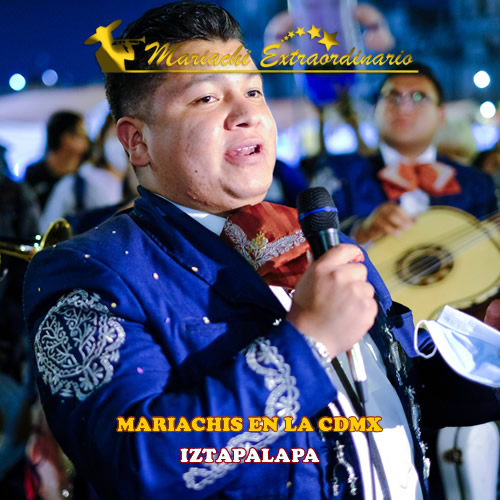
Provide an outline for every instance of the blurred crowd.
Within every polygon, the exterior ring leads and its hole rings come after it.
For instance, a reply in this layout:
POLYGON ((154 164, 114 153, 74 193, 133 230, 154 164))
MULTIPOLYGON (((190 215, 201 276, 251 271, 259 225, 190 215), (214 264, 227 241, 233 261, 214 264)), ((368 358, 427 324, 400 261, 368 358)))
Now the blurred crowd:
POLYGON ((16 500, 53 499, 84 497, 85 487, 75 488, 79 478, 74 477, 71 465, 65 458, 51 434, 37 400, 37 394, 32 375, 33 358, 25 328, 22 309, 22 295, 23 277, 30 257, 24 258, 20 249, 33 248, 41 243, 40 233, 45 233, 56 219, 63 217, 70 223, 74 235, 87 230, 128 205, 136 196, 136 183, 134 174, 125 152, 116 136, 115 124, 109 114, 92 142, 87 135, 83 116, 77 112, 64 110, 56 112, 48 119, 46 149, 43 158, 28 167, 23 182, 14 182, 10 177, 4 148, 0 148, 0 238, 3 252, 0 252, 0 301, 2 313, 0 319, 0 498, 16 500))

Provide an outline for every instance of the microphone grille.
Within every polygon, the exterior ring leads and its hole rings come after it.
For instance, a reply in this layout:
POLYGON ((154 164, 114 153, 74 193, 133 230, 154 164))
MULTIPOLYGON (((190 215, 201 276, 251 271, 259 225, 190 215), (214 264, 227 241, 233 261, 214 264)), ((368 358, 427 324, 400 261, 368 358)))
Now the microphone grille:
POLYGON ((297 197, 297 208, 299 216, 299 220, 302 230, 307 239, 310 234, 325 230, 330 228, 339 229, 339 224, 338 213, 332 198, 328 191, 323 187, 313 187, 302 191, 297 197))

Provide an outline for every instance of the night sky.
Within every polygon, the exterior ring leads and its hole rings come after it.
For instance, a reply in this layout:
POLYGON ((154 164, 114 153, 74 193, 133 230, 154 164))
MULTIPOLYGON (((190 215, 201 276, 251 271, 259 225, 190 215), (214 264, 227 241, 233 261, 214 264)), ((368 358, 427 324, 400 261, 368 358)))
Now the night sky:
MULTIPOLYGON (((53 69, 60 75, 58 85, 67 86, 102 82, 102 76, 94 55, 100 44, 86 46, 83 42, 101 25, 105 26, 117 19, 123 19, 122 23, 113 34, 116 38, 126 26, 149 9, 168 3, 164 0, 149 0, 142 2, 127 0, 94 0, 71 2, 67 0, 28 1, 12 2, 0 0, 0 25, 2 33, 0 75, 0 93, 10 92, 8 81, 12 74, 21 73, 31 85, 40 84, 41 75, 45 69, 53 69)), ((268 0, 264 6, 245 6, 245 14, 241 13, 241 2, 232 0, 215 1, 211 2, 225 6, 241 23, 248 38, 261 37, 265 26, 274 13, 286 8, 286 0, 268 0), (251 27, 245 31, 245 21, 251 27), (254 11, 252 16, 247 15, 249 10, 254 11)))
POLYGON ((13 73, 21 73, 31 83, 40 83, 41 74, 47 68, 55 69, 60 78, 58 84, 67 85, 94 83, 102 81, 102 76, 94 55, 99 45, 86 46, 83 42, 94 33, 96 28, 101 25, 107 25, 118 18, 124 21, 113 34, 120 32, 130 22, 149 9, 167 3, 163 1, 150 0, 143 2, 129 0, 82 1, 70 2, 66 0, 60 0, 8 2, 4 0, 0 0, 0 22, 2 37, 0 76, 0 93, 9 91, 8 80, 13 73))

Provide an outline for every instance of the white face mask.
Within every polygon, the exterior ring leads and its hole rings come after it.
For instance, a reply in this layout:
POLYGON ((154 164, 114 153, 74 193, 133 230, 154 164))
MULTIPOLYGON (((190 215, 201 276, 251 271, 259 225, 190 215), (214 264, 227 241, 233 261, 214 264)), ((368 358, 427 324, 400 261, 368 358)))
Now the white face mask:
POLYGON ((113 137, 108 139, 104 142, 104 156, 107 162, 118 171, 122 172, 126 170, 128 166, 128 158, 126 153, 118 138, 117 137, 113 137))
POLYGON ((421 357, 430 358, 438 350, 450 367, 463 376, 475 382, 496 388, 500 388, 500 332, 475 318, 446 305, 439 315, 438 319, 434 321, 423 320, 416 324, 414 335, 415 348, 421 357), (425 328, 430 334, 435 344, 435 349, 431 354, 427 355, 419 352, 417 339, 419 328, 425 328))

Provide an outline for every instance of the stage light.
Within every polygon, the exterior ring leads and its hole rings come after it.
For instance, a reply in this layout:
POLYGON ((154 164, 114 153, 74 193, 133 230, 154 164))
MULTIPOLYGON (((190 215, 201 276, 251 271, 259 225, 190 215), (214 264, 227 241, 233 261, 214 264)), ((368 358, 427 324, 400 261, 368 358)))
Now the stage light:
POLYGON ((481 70, 476 73, 473 78, 474 84, 479 88, 483 88, 487 87, 490 83, 491 79, 489 75, 486 71, 481 70))
POLYGON ((42 77, 42 82, 47 86, 52 86, 56 84, 58 80, 58 75, 56 71, 52 69, 48 69, 43 72, 42 77))
POLYGON ((493 148, 500 139, 500 131, 497 126, 493 123, 484 123, 482 124, 476 123, 471 124, 471 129, 475 142, 477 151, 485 151, 493 148))
POLYGON ((16 162, 12 168, 13 177, 16 179, 20 179, 20 163, 18 162, 16 162))
POLYGON ((479 111, 483 118, 489 119, 494 117, 496 113, 496 108, 493 102, 489 101, 486 101, 481 104, 479 111))
POLYGON ((342 124, 334 126, 329 122, 327 120, 325 127, 325 145, 329 154, 344 154, 353 153, 357 150, 358 144, 357 138, 353 128, 347 124, 342 124))
POLYGON ((25 86, 26 84, 26 80, 21 74, 17 73, 11 76, 9 80, 9 85, 14 91, 18 91, 22 90, 25 86))

